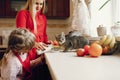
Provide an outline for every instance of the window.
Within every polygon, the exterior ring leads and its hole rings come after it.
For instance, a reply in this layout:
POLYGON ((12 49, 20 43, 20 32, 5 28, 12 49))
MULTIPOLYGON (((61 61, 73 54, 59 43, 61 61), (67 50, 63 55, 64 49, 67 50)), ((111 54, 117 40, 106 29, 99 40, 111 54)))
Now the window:
POLYGON ((115 22, 115 23, 119 21, 120 21, 120 0, 112 0, 112 5, 113 9, 112 7, 113 18, 113 22, 115 22))

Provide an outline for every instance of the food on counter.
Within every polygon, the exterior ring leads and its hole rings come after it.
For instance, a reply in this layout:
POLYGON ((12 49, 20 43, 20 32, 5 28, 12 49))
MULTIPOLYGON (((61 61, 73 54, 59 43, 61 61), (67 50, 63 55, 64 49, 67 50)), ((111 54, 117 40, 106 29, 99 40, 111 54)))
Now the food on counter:
POLYGON ((83 47, 84 51, 84 55, 83 53, 81 53, 82 55, 80 56, 88 55, 89 53, 90 56, 97 57, 101 55, 110 55, 114 53, 115 52, 117 52, 114 50, 118 50, 118 43, 120 42, 116 41, 116 40, 114 36, 109 35, 105 35, 101 37, 100 40, 95 41, 90 44, 92 45, 86 45, 83 47))
POLYGON ((90 48, 90 45, 85 45, 84 47, 85 53, 84 51, 85 55, 86 55, 90 53, 88 52, 90 48))
POLYGON ((108 54, 109 52, 109 47, 107 46, 103 47, 102 48, 102 54, 108 54))
POLYGON ((114 37, 110 35, 107 35, 106 39, 103 44, 105 46, 109 45, 114 37))
POLYGON ((103 49, 103 53, 101 54, 112 54, 113 50, 114 46, 115 48, 116 41, 115 37, 111 35, 105 35, 100 38, 99 43, 102 47, 103 49))
POLYGON ((54 46, 59 46, 59 44, 57 40, 54 40, 53 42, 54 46))
POLYGON ((80 48, 76 50, 77 57, 78 56, 80 56, 81 57, 85 55, 88 55, 90 53, 88 51, 90 47, 90 45, 85 45, 84 48, 80 48))
POLYGON ((109 45, 109 46, 111 50, 114 46, 116 42, 115 37, 113 37, 109 45))
POLYGON ((61 48, 57 40, 50 40, 50 41, 53 46, 53 48, 52 49, 56 51, 60 50, 61 48))
POLYGON ((102 50, 102 46, 96 43, 92 43, 91 45, 85 45, 84 48, 81 48, 77 49, 76 53, 78 57, 79 56, 82 57, 86 55, 88 55, 92 57, 97 57, 101 56, 103 51, 102 50))
POLYGON ((105 41, 107 37, 107 35, 105 35, 101 37, 99 43, 100 41, 100 45, 104 45, 103 44, 105 41))
POLYGON ((109 54, 120 53, 120 41, 116 41, 116 42, 114 46, 110 51, 109 54))
POLYGON ((90 45, 89 54, 90 56, 94 57, 98 57, 102 55, 102 46, 96 43, 94 43, 90 45))
POLYGON ((50 43, 54 46, 59 46, 59 44, 57 40, 50 40, 50 43))
POLYGON ((85 55, 85 49, 81 48, 79 48, 79 50, 78 48, 76 52, 77 56, 81 57, 85 55))
POLYGON ((116 42, 115 37, 110 35, 105 35, 101 37, 100 41, 100 45, 104 47, 106 46, 110 46, 109 47, 111 50, 114 46, 116 42))

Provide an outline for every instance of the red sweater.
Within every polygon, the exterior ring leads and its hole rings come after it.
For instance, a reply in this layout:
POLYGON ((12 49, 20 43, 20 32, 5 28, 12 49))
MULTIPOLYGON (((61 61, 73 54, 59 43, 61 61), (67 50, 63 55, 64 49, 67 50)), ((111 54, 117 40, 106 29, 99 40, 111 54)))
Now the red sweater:
POLYGON ((45 42, 45 44, 48 40, 46 32, 46 25, 47 23, 45 15, 38 13, 36 15, 36 19, 35 17, 36 21, 37 28, 37 32, 38 33, 34 32, 34 26, 33 21, 29 12, 30 11, 25 10, 21 10, 20 13, 19 11, 16 17, 16 26, 19 28, 25 28, 29 29, 32 33, 34 33, 36 37, 36 41, 39 42, 45 42))
MULTIPOLYGON (((32 18, 28 10, 23 10, 19 11, 16 17, 16 27, 19 28, 26 28, 30 30, 31 32, 35 34, 36 38, 36 42, 42 42, 47 43, 48 42, 48 38, 46 32, 46 25, 47 23, 45 15, 38 13, 37 13, 35 18, 37 27, 37 32, 34 32, 34 26, 32 18)), ((34 47, 31 51, 32 51, 30 55, 31 55, 31 59, 35 59, 37 57, 36 50, 34 47)))

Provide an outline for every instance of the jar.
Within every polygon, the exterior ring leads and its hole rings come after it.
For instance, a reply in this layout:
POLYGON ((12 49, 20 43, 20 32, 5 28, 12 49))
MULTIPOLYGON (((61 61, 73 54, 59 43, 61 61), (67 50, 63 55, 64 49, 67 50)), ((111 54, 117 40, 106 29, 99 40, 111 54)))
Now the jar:
POLYGON ((115 25, 111 27, 111 31, 113 35, 114 37, 115 35, 116 41, 120 41, 120 24, 118 23, 116 24, 115 25))
POLYGON ((107 33, 106 28, 107 27, 103 27, 103 25, 99 25, 99 27, 97 27, 97 32, 98 36, 102 36, 106 35, 106 31, 107 33))
POLYGON ((115 24, 115 25, 111 27, 111 30, 112 34, 116 37, 120 37, 120 24, 115 24))

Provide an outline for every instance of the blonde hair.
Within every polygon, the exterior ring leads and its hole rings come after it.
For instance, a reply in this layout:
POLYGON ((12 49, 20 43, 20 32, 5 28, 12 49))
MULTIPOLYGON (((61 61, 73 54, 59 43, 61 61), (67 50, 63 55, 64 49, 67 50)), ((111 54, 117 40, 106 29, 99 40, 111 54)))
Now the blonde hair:
MULTIPOLYGON (((29 11, 33 21, 35 31, 36 29, 37 26, 35 25, 37 24, 35 20, 35 16, 36 12, 34 5, 35 7, 35 1, 37 0, 27 0, 26 4, 23 8, 24 10, 28 10, 29 11)), ((45 12, 46 7, 45 0, 43 0, 43 6, 41 10, 40 9, 40 14, 44 14, 45 12)))
POLYGON ((35 44, 35 38, 34 34, 29 31, 29 30, 21 28, 16 28, 16 29, 12 31, 9 37, 8 42, 8 47, 5 54, 4 55, 2 59, 1 61, 0 59, 0 66, 3 65, 5 67, 7 64, 7 57, 11 54, 6 54, 11 50, 17 50, 18 51, 24 48, 28 50, 32 49, 35 44))
POLYGON ((35 44, 35 38, 34 34, 29 31, 29 30, 21 28, 16 28, 18 29, 13 30, 10 35, 8 41, 8 48, 7 52, 9 52, 11 50, 17 50, 18 51, 24 48, 28 50, 32 49, 35 44))
MULTIPOLYGON (((36 13, 34 9, 35 9, 34 4, 36 0, 27 0, 26 4, 23 9, 28 10, 30 13, 32 17, 33 19, 35 15, 35 13, 36 13)), ((46 4, 45 5, 45 0, 43 0, 43 6, 40 12, 42 14, 46 13, 45 12, 46 4)))

